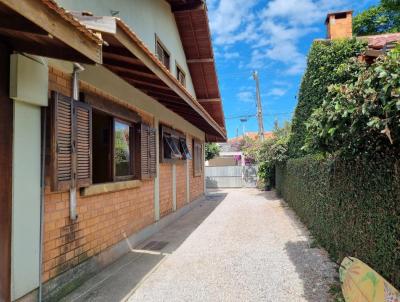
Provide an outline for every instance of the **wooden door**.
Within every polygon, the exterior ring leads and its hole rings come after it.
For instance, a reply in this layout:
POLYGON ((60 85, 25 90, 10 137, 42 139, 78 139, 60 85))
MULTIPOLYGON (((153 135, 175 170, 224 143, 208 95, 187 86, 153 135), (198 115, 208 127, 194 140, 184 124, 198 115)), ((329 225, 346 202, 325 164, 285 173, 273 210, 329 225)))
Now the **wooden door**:
POLYGON ((9 69, 10 51, 4 45, 0 43, 0 176, 0 264, 0 302, 11 300, 10 293, 11 283, 11 236, 12 192, 12 156, 13 134, 13 103, 9 98, 9 69))

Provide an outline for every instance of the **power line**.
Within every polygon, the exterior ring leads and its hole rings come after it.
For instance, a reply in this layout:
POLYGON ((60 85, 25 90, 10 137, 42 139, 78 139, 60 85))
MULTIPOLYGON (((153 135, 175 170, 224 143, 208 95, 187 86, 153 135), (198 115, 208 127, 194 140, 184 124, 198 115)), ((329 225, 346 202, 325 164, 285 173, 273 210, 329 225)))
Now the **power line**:
MULTIPOLYGON (((248 115, 229 116, 224 118, 228 120, 234 119, 247 118, 252 118, 257 117, 257 114, 250 114, 248 115)), ((277 113, 270 113, 261 115, 264 117, 267 117, 283 115, 290 115, 294 113, 295 112, 281 112, 277 113)))

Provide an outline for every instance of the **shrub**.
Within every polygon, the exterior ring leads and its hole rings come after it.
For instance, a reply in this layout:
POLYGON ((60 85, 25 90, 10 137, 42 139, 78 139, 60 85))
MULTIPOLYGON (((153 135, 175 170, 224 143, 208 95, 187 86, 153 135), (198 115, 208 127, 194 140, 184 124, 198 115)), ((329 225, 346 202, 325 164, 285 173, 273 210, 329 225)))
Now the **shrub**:
POLYGON ((347 64, 349 60, 362 52, 366 46, 364 42, 353 39, 351 40, 319 41, 314 42, 309 52, 307 69, 302 81, 298 98, 298 102, 293 119, 291 137, 289 141, 289 153, 290 157, 300 157, 306 154, 302 148, 305 143, 306 133, 306 127, 305 123, 315 109, 320 107, 328 92, 328 87, 333 84, 344 83, 353 75, 343 72, 343 66, 347 64))
POLYGON ((307 130, 305 146, 308 151, 320 151, 339 154, 352 157, 364 154, 372 154, 381 153, 394 156, 400 152, 400 55, 399 50, 394 50, 384 57, 380 57, 372 66, 368 67, 355 59, 342 66, 343 71, 349 75, 349 80, 344 84, 331 85, 321 107, 315 109, 307 123, 307 130))
POLYGON ((325 247, 334 259, 340 262, 344 256, 354 256, 359 258, 375 269, 396 286, 400 288, 400 161, 395 158, 384 158, 349 160, 341 160, 333 157, 325 159, 311 155, 303 158, 289 160, 286 165, 278 165, 276 179, 278 192, 288 203, 292 207, 320 244, 325 247))
POLYGON ((219 145, 215 143, 206 143, 205 146, 205 158, 206 160, 210 160, 220 155, 220 150, 221 150, 219 145))

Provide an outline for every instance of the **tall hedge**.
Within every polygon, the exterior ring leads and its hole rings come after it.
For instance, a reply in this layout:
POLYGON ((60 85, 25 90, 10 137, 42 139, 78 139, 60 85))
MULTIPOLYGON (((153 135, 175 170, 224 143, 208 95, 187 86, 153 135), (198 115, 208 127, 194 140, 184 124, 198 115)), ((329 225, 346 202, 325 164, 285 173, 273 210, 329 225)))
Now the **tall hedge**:
POLYGON ((278 192, 297 213, 310 230, 319 243, 339 262, 345 255, 354 256, 359 258, 370 265, 396 286, 400 289, 400 161, 393 158, 383 158, 372 160, 357 160, 319 159, 314 156, 308 156, 290 160, 284 165, 277 167, 276 179, 278 192))
POLYGON ((360 54, 365 48, 365 43, 354 39, 349 40, 315 41, 309 51, 307 69, 302 81, 298 97, 298 102, 293 119, 291 140, 289 142, 289 153, 290 157, 300 157, 306 154, 302 149, 305 141, 306 131, 305 123, 315 109, 321 106, 324 98, 328 92, 328 87, 333 84, 345 83, 349 79, 350 75, 341 69, 341 65, 346 63, 352 58, 360 54))

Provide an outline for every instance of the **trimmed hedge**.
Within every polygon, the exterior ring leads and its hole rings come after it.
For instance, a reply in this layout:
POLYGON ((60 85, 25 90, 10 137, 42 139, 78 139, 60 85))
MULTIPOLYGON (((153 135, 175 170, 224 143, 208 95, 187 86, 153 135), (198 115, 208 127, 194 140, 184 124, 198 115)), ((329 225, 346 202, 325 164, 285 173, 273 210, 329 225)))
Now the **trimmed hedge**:
POLYGON ((289 160, 286 164, 277 167, 276 176, 276 184, 278 193, 284 198, 308 227, 315 238, 331 255, 339 263, 345 255, 354 256, 370 265, 396 286, 400 289, 400 160, 385 158, 370 160, 345 161, 331 158, 323 159, 312 156, 307 156, 302 158, 289 160))
POLYGON ((301 157, 307 153, 302 150, 305 142, 307 132, 305 122, 308 120, 314 109, 319 108, 328 92, 328 87, 333 84, 345 83, 352 76, 347 72, 343 72, 341 67, 351 59, 361 53, 366 47, 365 43, 355 39, 350 40, 316 41, 313 43, 308 55, 307 69, 303 77, 299 93, 297 106, 294 115, 292 125, 292 133, 289 142, 289 156, 293 158, 301 157))

